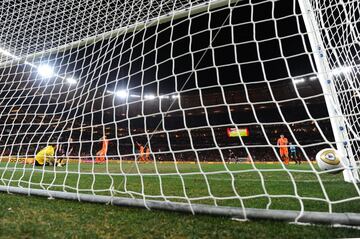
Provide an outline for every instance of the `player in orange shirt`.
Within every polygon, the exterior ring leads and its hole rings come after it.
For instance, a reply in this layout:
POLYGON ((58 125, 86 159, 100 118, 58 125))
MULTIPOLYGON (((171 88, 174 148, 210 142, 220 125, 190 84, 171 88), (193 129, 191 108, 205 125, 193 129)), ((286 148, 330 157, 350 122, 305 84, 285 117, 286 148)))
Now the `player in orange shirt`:
POLYGON ((277 141, 277 146, 279 146, 280 152, 280 158, 284 161, 285 165, 287 165, 289 164, 288 147, 288 139, 283 136, 285 135, 280 135, 280 137, 277 141))
POLYGON ((149 146, 146 146, 146 154, 144 155, 146 155, 145 159, 147 160, 145 161, 150 161, 150 150, 149 146))
POLYGON ((139 161, 145 161, 144 152, 144 146, 137 142, 136 143, 136 144, 140 153, 139 161))
POLYGON ((102 140, 102 146, 101 150, 99 150, 96 154, 96 162, 103 162, 105 161, 105 157, 107 153, 108 149, 108 141, 105 135, 99 140, 102 140))

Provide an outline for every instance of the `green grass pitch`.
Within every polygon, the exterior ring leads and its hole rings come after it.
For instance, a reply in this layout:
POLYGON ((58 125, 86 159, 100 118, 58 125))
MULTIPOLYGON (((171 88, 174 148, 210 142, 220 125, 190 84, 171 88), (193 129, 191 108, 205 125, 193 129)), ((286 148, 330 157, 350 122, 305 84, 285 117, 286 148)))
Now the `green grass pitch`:
MULTIPOLYGON (((186 197, 194 203, 240 207, 241 203, 237 195, 241 196, 242 202, 246 207, 295 210, 300 210, 301 200, 306 211, 329 211, 329 204, 334 212, 360 212, 360 198, 355 186, 342 181, 342 174, 320 174, 322 185, 308 164, 288 166, 289 172, 285 171, 280 164, 256 164, 256 168, 249 164, 230 164, 225 166, 221 164, 195 164, 185 163, 181 164, 165 163, 158 164, 150 163, 142 164, 114 161, 106 164, 69 163, 66 167, 60 168, 46 167, 46 172, 37 167, 35 171, 29 165, 1 162, 0 167, 0 184, 28 188, 45 188, 70 192, 93 193, 101 195, 113 195, 121 197, 145 198, 151 200, 168 200, 178 202, 187 202, 186 197)), ((290 225, 282 222, 264 221, 240 222, 233 221, 228 218, 199 215, 195 216, 179 213, 110 206, 61 200, 49 200, 45 198, 11 195, 0 193, 0 237, 38 237, 45 235, 56 237, 79 237, 102 238, 123 237, 127 238, 142 237, 154 238, 169 237, 235 237, 252 238, 291 237, 295 238, 312 237, 349 237, 360 236, 360 230, 340 228, 331 228, 324 226, 300 226, 290 225)))

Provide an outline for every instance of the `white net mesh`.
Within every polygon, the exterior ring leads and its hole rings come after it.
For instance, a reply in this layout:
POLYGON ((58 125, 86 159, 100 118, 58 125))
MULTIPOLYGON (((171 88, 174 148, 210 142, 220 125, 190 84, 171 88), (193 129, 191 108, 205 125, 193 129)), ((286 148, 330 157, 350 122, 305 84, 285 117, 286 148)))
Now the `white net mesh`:
POLYGON ((327 0, 305 1, 310 13, 301 8, 297 0, 209 1, 62 1, 19 1, 0 2, 1 15, 0 54, 0 117, 1 135, 0 182, 2 186, 60 191, 140 199, 172 202, 183 202, 189 205, 199 204, 253 208, 297 210, 300 214, 306 211, 359 212, 360 193, 357 183, 345 183, 342 174, 329 174, 318 169, 314 162, 316 153, 323 148, 344 146, 354 168, 359 160, 359 54, 360 4, 356 1, 327 0), (327 113, 322 80, 333 83, 334 107, 343 120, 346 131, 339 142, 333 122, 334 115, 327 113), (282 133, 296 148, 291 151, 290 165, 286 165, 280 157, 277 141, 282 133), (62 161, 62 167, 44 166, 51 158, 33 160, 42 149, 51 145, 56 146, 54 158, 62 161), (309 37, 315 31, 323 48, 316 52, 312 48, 314 44, 309 37), (317 54, 324 54, 325 72, 318 71, 317 54), (303 22, 306 17, 314 25, 311 29, 303 22))
POLYGON ((327 75, 328 79, 332 79, 340 105, 339 109, 345 118, 345 124, 347 125, 348 135, 355 160, 359 162, 359 136, 358 132, 359 126, 359 79, 359 65, 360 61, 359 54, 359 1, 312 1, 312 4, 316 18, 316 20, 319 25, 321 38, 324 45, 326 59, 328 63, 330 71, 327 75))

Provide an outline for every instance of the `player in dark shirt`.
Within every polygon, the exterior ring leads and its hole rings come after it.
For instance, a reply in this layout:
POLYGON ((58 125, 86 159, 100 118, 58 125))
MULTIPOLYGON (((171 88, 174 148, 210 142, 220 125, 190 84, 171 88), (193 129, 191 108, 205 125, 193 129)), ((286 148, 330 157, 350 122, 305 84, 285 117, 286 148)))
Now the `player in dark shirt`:
POLYGON ((231 149, 229 149, 229 153, 228 160, 229 163, 236 163, 237 159, 237 158, 234 153, 231 149))
POLYGON ((69 137, 68 142, 63 142, 59 143, 59 146, 57 150, 57 154, 58 160, 57 159, 58 165, 58 167, 62 167, 62 165, 67 164, 65 163, 63 164, 63 159, 64 161, 65 157, 67 162, 69 156, 70 156, 73 151, 73 141, 71 137, 70 139, 69 137))
POLYGON ((295 161, 295 164, 301 164, 301 160, 297 157, 296 148, 296 146, 291 143, 289 143, 290 157, 292 159, 295 161))

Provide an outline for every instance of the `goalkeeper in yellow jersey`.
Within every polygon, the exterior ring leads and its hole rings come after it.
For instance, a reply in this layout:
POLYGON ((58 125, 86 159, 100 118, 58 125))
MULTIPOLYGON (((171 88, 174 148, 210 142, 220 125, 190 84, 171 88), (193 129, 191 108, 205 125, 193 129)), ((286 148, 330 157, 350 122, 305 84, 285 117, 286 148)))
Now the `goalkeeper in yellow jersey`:
POLYGON ((35 157, 35 163, 34 161, 35 166, 50 166, 55 164, 55 167, 57 163, 55 157, 56 145, 53 146, 51 145, 44 148, 37 153, 35 157))

